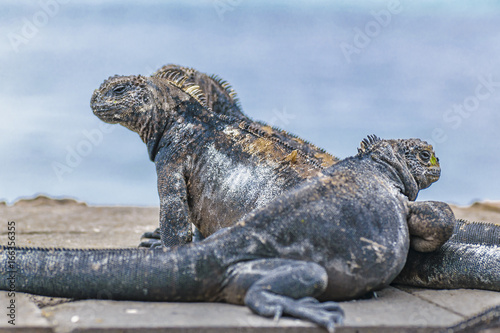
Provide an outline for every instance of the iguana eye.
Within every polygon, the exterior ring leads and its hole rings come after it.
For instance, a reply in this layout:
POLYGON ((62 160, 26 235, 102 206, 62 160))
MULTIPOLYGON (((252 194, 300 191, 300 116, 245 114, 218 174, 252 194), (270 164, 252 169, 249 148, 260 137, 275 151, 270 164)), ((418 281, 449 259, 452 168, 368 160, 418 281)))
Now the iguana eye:
POLYGON ((423 150, 425 151, 420 152, 420 157, 423 162, 429 162, 432 156, 432 155, 429 151, 423 150))
POLYGON ((116 86, 116 87, 112 89, 113 94, 119 95, 123 94, 126 90, 126 85, 120 85, 116 86))

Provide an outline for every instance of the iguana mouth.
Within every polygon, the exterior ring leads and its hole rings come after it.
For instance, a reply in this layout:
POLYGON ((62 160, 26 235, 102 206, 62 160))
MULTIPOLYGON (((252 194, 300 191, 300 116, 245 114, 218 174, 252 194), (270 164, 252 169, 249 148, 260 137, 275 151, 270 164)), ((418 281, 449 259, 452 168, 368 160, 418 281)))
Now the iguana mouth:
POLYGON ((119 113, 120 115, 119 109, 110 106, 105 104, 98 105, 92 104, 94 105, 91 105, 93 112, 99 119, 108 123, 118 123, 120 120, 119 113))
POLYGON ((429 169, 428 175, 433 181, 437 181, 440 178, 441 170, 439 167, 434 167, 429 169))
POLYGON ((94 114, 101 113, 103 113, 108 112, 112 110, 108 105, 98 105, 100 106, 93 105, 92 107, 94 114))
POLYGON ((438 167, 432 167, 428 169, 428 170, 425 174, 425 183, 427 184, 421 184, 422 187, 420 188, 423 189, 428 187, 433 183, 440 179, 441 169, 438 167))

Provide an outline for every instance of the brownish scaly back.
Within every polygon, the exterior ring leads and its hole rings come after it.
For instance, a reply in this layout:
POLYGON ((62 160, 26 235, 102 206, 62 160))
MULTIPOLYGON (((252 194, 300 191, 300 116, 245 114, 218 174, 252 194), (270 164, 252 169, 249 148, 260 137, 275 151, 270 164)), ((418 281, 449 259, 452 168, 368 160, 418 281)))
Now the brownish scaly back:
POLYGON ((194 69, 173 64, 163 66, 152 76, 165 79, 189 93, 192 91, 196 93, 195 98, 206 107, 222 117, 230 121, 239 123, 239 127, 251 132, 256 135, 270 140, 275 144, 281 145, 286 147, 292 151, 290 157, 292 160, 301 156, 307 159, 318 168, 327 168, 340 160, 311 143, 281 129, 270 126, 262 122, 257 122, 252 120, 243 113, 240 102, 235 91, 229 83, 216 75, 208 75, 194 69))

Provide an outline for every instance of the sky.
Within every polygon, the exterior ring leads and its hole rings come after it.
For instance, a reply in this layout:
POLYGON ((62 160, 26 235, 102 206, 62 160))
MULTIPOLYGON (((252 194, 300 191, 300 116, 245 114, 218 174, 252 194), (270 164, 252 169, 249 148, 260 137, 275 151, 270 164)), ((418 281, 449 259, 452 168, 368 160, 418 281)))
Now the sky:
POLYGON ((42 0, 35 1, 4 0, 0 4, 0 201, 11 203, 20 198, 43 194, 58 197, 70 197, 96 205, 158 206, 155 169, 139 136, 120 125, 106 125, 92 114, 89 103, 92 92, 109 76, 138 74, 149 75, 165 64, 174 63, 227 79, 238 93, 244 112, 253 119, 265 121, 307 139, 340 158, 355 155, 361 140, 371 133, 384 138, 421 138, 433 144, 442 166, 441 180, 419 194, 419 200, 436 200, 463 205, 479 200, 500 200, 498 168, 500 164, 498 131, 500 124, 500 41, 499 4, 495 1, 460 1, 448 2, 396 0, 384 1, 278 1, 220 0, 198 1, 99 1, 42 0))

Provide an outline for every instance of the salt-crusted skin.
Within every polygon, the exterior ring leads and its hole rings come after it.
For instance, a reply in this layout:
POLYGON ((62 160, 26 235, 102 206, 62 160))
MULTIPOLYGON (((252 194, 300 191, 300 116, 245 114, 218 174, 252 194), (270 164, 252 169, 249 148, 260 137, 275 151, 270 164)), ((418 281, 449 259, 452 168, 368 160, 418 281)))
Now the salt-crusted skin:
POLYGON ((158 177, 158 190, 160 198, 160 227, 162 243, 167 246, 189 243, 192 238, 191 223, 195 225, 205 237, 225 227, 232 225, 250 211, 266 204, 285 191, 320 173, 325 168, 338 160, 309 143, 307 150, 301 148, 306 142, 264 124, 252 121, 235 108, 236 103, 225 111, 212 97, 218 91, 217 99, 226 98, 227 89, 221 82, 206 76, 201 83, 205 90, 213 87, 211 98, 207 99, 198 85, 194 84, 186 73, 180 76, 177 67, 159 71, 151 77, 135 76, 114 76, 105 81, 92 97, 91 106, 95 114, 105 122, 118 123, 138 133, 147 146, 151 160, 155 161, 158 177), (208 105, 217 107, 216 111, 211 110, 208 105))
POLYGON ((255 121, 251 119, 243 113, 239 100, 235 91, 229 83, 216 75, 208 75, 191 68, 183 67, 178 65, 170 64, 164 66, 152 75, 176 82, 183 81, 185 86, 195 85, 199 87, 202 97, 202 103, 212 111, 219 114, 227 117, 236 123, 245 122, 245 126, 250 127, 254 133, 259 133, 272 140, 275 145, 287 145, 290 151, 297 150, 296 154, 301 154, 307 157, 312 164, 320 168, 326 168, 336 163, 338 159, 315 145, 299 137, 281 129, 274 127, 259 121, 255 121))
MULTIPOLYGON (((16 291, 60 297, 81 298, 97 298, 152 301, 221 301, 246 305, 258 314, 278 318, 283 314, 308 320, 333 331, 335 324, 342 322, 343 312, 334 301, 352 299, 387 286, 401 271, 406 261, 410 240, 407 220, 411 211, 411 205, 420 190, 426 188, 439 178, 440 168, 431 146, 417 139, 401 140, 383 140, 372 136, 364 140, 357 155, 343 160, 294 187, 262 206, 245 215, 240 221, 202 241, 172 248, 100 250, 77 250, 0 247, 0 290, 8 290, 13 282, 16 291), (11 270, 16 278, 10 280, 11 270)), ((445 224, 455 224, 453 213, 444 217, 448 220, 445 224)), ((189 109, 182 116, 187 118, 197 110, 189 109)))
MULTIPOLYGON (((151 158, 157 165, 159 194, 161 203, 160 226, 163 242, 167 246, 189 242, 191 238, 191 222, 197 226, 205 237, 225 227, 232 225, 255 208, 263 206, 288 189, 297 186, 326 167, 333 165, 337 159, 308 142, 286 132, 252 120, 244 116, 234 91, 226 82, 191 69, 175 65, 166 65, 149 78, 138 76, 109 78, 94 94, 91 103, 94 112, 104 121, 117 122, 139 133, 148 146, 151 158), (182 98, 186 101, 181 104, 172 103, 171 99, 182 98), (128 116, 115 119, 115 113, 120 115, 127 109, 128 116), (197 111, 192 114, 188 112, 189 108, 197 111), (154 96, 144 100, 143 96, 154 96), (174 125, 163 125, 168 121, 174 125)), ((420 251, 433 251, 448 239, 451 227, 439 223, 442 214, 448 214, 452 211, 443 203, 413 203, 416 218, 409 220, 413 246, 420 251), (417 218, 425 213, 425 218, 417 218)), ((148 237, 157 238, 158 233, 147 233, 148 237)), ((149 245, 154 244, 154 239, 145 243, 149 245)))
MULTIPOLYGON (((295 164, 297 156, 308 160, 313 168, 319 168, 335 163, 336 159, 310 144, 292 136, 285 132, 270 128, 264 124, 253 122, 242 113, 233 91, 229 88, 227 84, 219 79, 207 76, 194 70, 169 64, 160 70, 153 76, 167 81, 194 97, 199 104, 211 107, 214 113, 220 115, 217 119, 239 125, 224 134, 235 134, 239 126, 249 134, 267 139, 271 144, 282 148, 287 147, 289 153, 285 159, 295 164)), ((446 204, 429 202, 425 203, 410 202, 408 206, 410 210, 410 217, 408 221, 411 237, 411 246, 418 251, 432 251, 445 241, 450 230, 450 224, 440 217, 451 212, 446 204)), ((235 224, 237 218, 232 221, 225 214, 220 213, 224 223, 214 224, 214 219, 205 219, 201 215, 197 226, 206 224, 216 227, 204 229, 207 236, 225 225, 235 224)), ((414 265, 411 274, 418 274, 423 271, 420 266, 429 268, 425 261, 432 261, 438 267, 443 256, 435 253, 426 253, 424 261, 420 260, 418 265, 414 265)), ((282 193, 282 191, 275 191, 261 197, 259 204, 264 205, 267 200, 271 200, 282 193)), ((228 209, 228 201, 214 202, 213 210, 228 209)), ((255 204, 242 207, 238 214, 243 216, 259 205, 255 204)), ((445 247, 447 257, 458 255, 457 249, 452 247, 445 247)), ((230 164, 232 158, 240 158, 239 154, 226 154, 225 164, 230 164)), ((153 144, 148 143, 149 152, 154 152, 156 148, 157 137, 153 136, 153 144)), ((274 155, 261 154, 261 157, 277 161, 274 155)), ((247 182, 252 182, 261 178, 253 178, 254 174, 248 174, 247 182)), ((449 281, 444 287, 452 288, 457 284, 453 281, 449 281)), ((464 267, 475 266, 475 261, 463 263, 464 267)), ((474 251, 473 244, 463 244, 463 246, 474 251)), ((162 131, 162 126, 157 126, 152 132, 162 131)), ((409 259, 409 265, 415 257, 410 254, 409 259)), ((487 272, 494 277, 499 272, 487 272)), ((182 230, 189 229, 186 222, 182 230)), ((149 126, 154 126, 154 121, 149 121, 149 126)), ((289 189, 299 185, 297 184, 289 185, 289 189)), ((225 178, 225 173, 221 173, 217 175, 225 178)), ((233 179, 241 179, 241 174, 233 179)), ((486 254, 484 258, 490 258, 491 255, 486 254)), ((467 286, 467 281, 463 282, 463 286, 467 286)), ((132 105, 133 99, 127 101, 132 105)), ((468 287, 474 287, 470 283, 468 287)), ((188 205, 187 210, 192 208, 188 205)), ((278 177, 278 181, 283 180, 278 177)))
MULTIPOLYGON (((474 223, 475 228, 465 228, 463 220, 457 223, 461 228, 456 227, 452 239, 441 248, 438 247, 448 238, 453 227, 448 223, 451 210, 447 204, 439 202, 411 202, 410 207, 410 217, 408 221, 411 243, 411 250, 403 276, 398 277, 398 281, 404 281, 408 284, 424 287, 457 288, 475 288, 497 290, 500 286, 500 277, 498 244, 500 237, 500 227, 495 225, 474 223), (489 239, 486 244, 478 245, 476 239, 489 239)), ((207 103, 216 112, 231 116, 243 118, 244 116, 235 92, 227 82, 208 76, 193 69, 174 65, 167 65, 160 69, 155 75, 182 78, 199 85, 207 103)), ((314 145, 281 131, 275 129, 275 135, 280 135, 280 140, 294 146, 298 151, 302 151, 314 156, 321 156, 314 145), (300 141, 302 145, 297 146, 300 141)))

